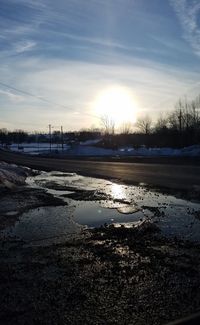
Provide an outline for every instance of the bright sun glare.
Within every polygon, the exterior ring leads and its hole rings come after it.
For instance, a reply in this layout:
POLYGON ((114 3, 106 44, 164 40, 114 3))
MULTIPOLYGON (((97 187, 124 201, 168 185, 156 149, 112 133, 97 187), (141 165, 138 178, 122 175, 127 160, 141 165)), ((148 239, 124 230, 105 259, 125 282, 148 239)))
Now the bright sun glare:
POLYGON ((136 102, 130 90, 124 87, 111 87, 101 92, 97 97, 94 104, 95 111, 98 116, 106 116, 114 121, 117 126, 126 122, 133 123, 136 121, 136 115, 137 111, 136 102))

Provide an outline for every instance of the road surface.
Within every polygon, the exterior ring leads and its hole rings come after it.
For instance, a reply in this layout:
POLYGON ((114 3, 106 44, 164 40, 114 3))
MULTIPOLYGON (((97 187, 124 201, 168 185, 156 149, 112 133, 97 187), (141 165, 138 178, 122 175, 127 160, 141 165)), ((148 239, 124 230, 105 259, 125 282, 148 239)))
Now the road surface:
POLYGON ((116 179, 129 184, 134 184, 143 183, 155 186, 172 188, 177 189, 184 189, 188 190, 193 189, 200 189, 200 166, 196 165, 183 165, 138 163, 116 162, 94 161, 64 159, 48 158, 18 154, 12 152, 0 150, 0 160, 10 163, 13 163, 41 170, 45 170, 47 171, 54 170, 66 172, 75 172, 80 174, 103 178, 116 179))

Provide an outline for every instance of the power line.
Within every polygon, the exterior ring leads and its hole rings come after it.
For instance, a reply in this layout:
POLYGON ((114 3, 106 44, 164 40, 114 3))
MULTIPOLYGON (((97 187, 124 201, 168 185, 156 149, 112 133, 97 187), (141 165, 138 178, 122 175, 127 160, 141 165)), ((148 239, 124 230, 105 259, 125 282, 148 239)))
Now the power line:
POLYGON ((1 85, 5 87, 18 92, 31 97, 38 99, 42 101, 50 103, 54 105, 57 105, 62 106, 59 104, 57 104, 43 97, 35 95, 31 93, 17 88, 6 84, 2 82, 0 82, 0 86, 1 85))
MULTIPOLYGON (((0 81, 0 85, 1 85, 7 88, 23 94, 27 96, 29 96, 37 99, 50 104, 53 105, 68 109, 73 107, 63 105, 49 100, 43 97, 39 96, 38 96, 27 91, 22 90, 20 89, 7 84, 0 81)), ((95 115, 87 113, 84 112, 84 115, 86 115, 97 118, 97 119, 101 119, 101 118, 95 115)), ((80 112, 79 114, 81 114, 80 112)))

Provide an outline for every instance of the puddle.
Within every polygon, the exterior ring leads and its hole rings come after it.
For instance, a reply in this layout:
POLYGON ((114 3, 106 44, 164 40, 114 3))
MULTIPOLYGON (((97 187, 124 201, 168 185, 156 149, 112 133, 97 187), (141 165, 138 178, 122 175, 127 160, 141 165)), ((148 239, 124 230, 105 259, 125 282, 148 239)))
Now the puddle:
POLYGON ((151 191, 143 186, 131 186, 123 185, 106 180, 88 177, 84 177, 73 173, 53 172, 44 172, 34 177, 29 177, 26 182, 30 188, 44 189, 54 197, 62 199, 66 204, 66 206, 49 207, 42 207, 30 210, 22 214, 14 226, 6 229, 4 235, 20 238, 27 241, 41 240, 51 238, 60 237, 79 232, 83 228, 80 226, 94 227, 98 227, 105 224, 124 224, 128 226, 136 224, 140 221, 148 220, 156 224, 164 235, 169 236, 176 236, 182 239, 195 240, 200 241, 200 222, 199 218, 200 204, 177 198, 173 196, 151 191))
POLYGON ((75 209, 74 214, 74 220, 79 224, 83 225, 87 225, 91 227, 98 227, 105 224, 120 223, 134 223, 138 221, 143 217, 143 213, 140 211, 134 214, 124 214, 119 212, 119 211, 102 207, 101 204, 93 202, 80 202, 82 203, 78 203, 75 209))
POLYGON ((18 239, 25 241, 32 242, 41 242, 39 241, 52 242, 57 243, 61 241, 66 240, 66 237, 73 234, 78 234, 83 228, 74 221, 71 217, 72 213, 71 209, 66 206, 59 206, 55 207, 41 207, 36 209, 32 209, 27 212, 23 213, 15 224, 14 227, 10 227, 3 231, 3 235, 6 237, 18 239))

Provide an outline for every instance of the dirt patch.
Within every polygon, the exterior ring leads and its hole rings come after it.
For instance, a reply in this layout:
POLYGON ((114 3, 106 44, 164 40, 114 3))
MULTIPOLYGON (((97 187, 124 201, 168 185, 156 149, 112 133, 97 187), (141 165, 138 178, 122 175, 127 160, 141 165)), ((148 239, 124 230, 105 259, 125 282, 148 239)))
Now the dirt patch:
MULTIPOLYGON (((151 211, 153 214, 153 215, 155 218, 162 217, 165 215, 164 212, 165 211, 160 211, 160 207, 161 209, 160 205, 159 207, 146 206, 142 206, 142 209, 151 211)), ((166 209, 166 205, 165 207, 161 207, 165 209, 166 209)))
POLYGON ((161 187, 157 187, 145 184, 145 187, 149 190, 153 192, 161 193, 162 194, 171 195, 179 199, 187 200, 195 202, 200 202, 200 186, 193 186, 192 189, 189 190, 185 189, 175 189, 167 188, 163 186, 161 187))
POLYGON ((199 220, 200 220, 200 209, 199 211, 195 211, 193 214, 195 217, 196 218, 199 220))
POLYGON ((142 223, 139 228, 109 227, 104 227, 85 232, 85 236, 63 244, 46 247, 24 247, 23 243, 9 242, 2 242, 0 248, 1 252, 0 265, 0 321, 4 324, 53 324, 127 324, 148 325, 164 324, 171 320, 190 314, 200 308, 200 296, 199 289, 200 281, 199 274, 200 262, 199 245, 193 243, 163 238, 159 233, 157 228, 148 223, 142 223))

